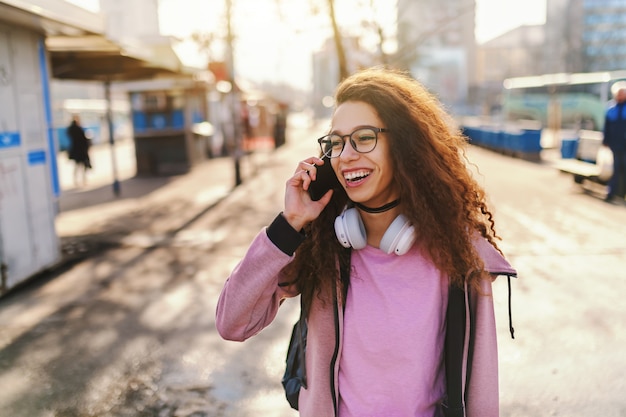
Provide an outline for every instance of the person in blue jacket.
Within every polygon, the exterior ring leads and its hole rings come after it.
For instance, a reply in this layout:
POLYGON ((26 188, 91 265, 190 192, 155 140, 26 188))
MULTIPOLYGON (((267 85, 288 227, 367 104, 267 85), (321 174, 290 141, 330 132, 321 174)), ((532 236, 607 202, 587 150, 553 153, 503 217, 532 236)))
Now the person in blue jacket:
POLYGON ((615 103, 607 110, 605 117, 603 145, 608 147, 612 151, 613 157, 613 173, 608 185, 608 191, 605 201, 611 201, 616 195, 624 199, 626 174, 626 82, 622 81, 613 84, 612 91, 615 103))

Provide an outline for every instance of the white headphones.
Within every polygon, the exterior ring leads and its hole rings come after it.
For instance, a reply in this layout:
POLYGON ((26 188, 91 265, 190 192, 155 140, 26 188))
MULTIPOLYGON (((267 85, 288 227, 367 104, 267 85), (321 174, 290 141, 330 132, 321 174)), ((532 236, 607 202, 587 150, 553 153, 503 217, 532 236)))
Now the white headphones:
MULTIPOLYGON (((336 218, 334 224, 336 235, 341 245, 347 248, 351 247, 357 250, 365 248, 367 243, 365 227, 361 218, 356 208, 350 208, 343 211, 341 215, 336 218)), ((402 255, 408 252, 416 239, 415 229, 404 215, 399 215, 390 225, 383 235, 380 244, 380 249, 388 254, 394 253, 397 255, 402 255)))

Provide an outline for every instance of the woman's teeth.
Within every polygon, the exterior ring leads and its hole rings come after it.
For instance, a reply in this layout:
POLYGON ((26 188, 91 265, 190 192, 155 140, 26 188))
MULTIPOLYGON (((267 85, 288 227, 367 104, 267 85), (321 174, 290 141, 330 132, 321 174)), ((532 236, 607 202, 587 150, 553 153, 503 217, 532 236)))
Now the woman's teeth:
POLYGON ((355 172, 351 172, 344 174, 344 177, 348 182, 355 181, 362 179, 370 175, 370 173, 366 171, 359 171, 355 172))

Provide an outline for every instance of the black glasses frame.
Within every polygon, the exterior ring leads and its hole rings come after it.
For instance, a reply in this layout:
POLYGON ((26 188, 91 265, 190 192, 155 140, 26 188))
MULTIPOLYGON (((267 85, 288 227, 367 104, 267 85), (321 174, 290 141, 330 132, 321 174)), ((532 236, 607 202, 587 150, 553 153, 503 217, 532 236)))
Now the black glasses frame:
MULTIPOLYGON (((329 158, 335 158, 340 156, 345 148, 346 141, 345 138, 348 138, 353 149, 357 152, 362 154, 372 152, 376 148, 378 140, 378 133, 382 133, 389 132, 389 129, 385 128, 381 128, 370 126, 361 126, 349 134, 344 135, 334 134, 328 134, 321 137, 316 140, 320 146, 322 154, 329 158), (355 142, 352 135, 359 131, 368 129, 374 131, 375 142, 374 146, 369 150, 363 152, 358 150, 355 142), (332 156, 325 151, 322 142, 325 138, 328 138, 332 136, 336 136, 342 139, 342 148, 340 152, 336 156, 332 156)), ((332 154, 332 146, 330 151, 332 154)))

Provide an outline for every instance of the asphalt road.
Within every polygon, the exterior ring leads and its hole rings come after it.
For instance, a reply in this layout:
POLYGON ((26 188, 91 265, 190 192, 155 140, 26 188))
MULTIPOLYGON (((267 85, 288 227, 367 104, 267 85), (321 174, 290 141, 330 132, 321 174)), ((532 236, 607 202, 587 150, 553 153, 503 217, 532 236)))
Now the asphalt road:
MULTIPOLYGON (((257 174, 165 239, 143 245, 136 238, 35 282, 0 302, 0 416, 191 416, 294 417, 283 396, 280 383, 291 325, 297 319, 297 300, 288 300, 273 325, 245 343, 221 341, 214 328, 215 303, 224 281, 260 228, 270 222, 282 205, 284 183, 298 160, 310 154, 309 140, 316 132, 300 131, 289 144, 259 166, 257 174)), ((622 300, 626 290, 626 205, 603 203, 601 194, 585 191, 548 164, 530 162, 471 147, 467 155, 479 167, 478 180, 486 186, 502 240, 501 248, 520 274, 513 285, 513 318, 516 340, 508 335, 507 281, 499 278, 494 286, 500 355, 501 415, 511 417, 572 416, 626 417, 626 304, 622 300)), ((169 213, 183 215, 188 204, 171 202, 169 213)), ((150 223, 152 210, 137 211, 136 221, 150 223)), ((144 238, 156 232, 146 227, 144 238)))
POLYGON ((584 189, 574 184, 571 176, 556 172, 549 166, 539 166, 519 160, 504 158, 479 149, 470 153, 484 175, 484 182, 493 201, 500 232, 503 238, 502 248, 518 271, 520 277, 513 285, 513 305, 516 340, 506 338, 506 282, 502 281, 495 286, 497 315, 500 320, 501 407, 503 416, 626 416, 626 375, 626 303, 622 300, 626 290, 626 208, 623 203, 608 204, 602 201, 603 191, 593 187, 584 189))

